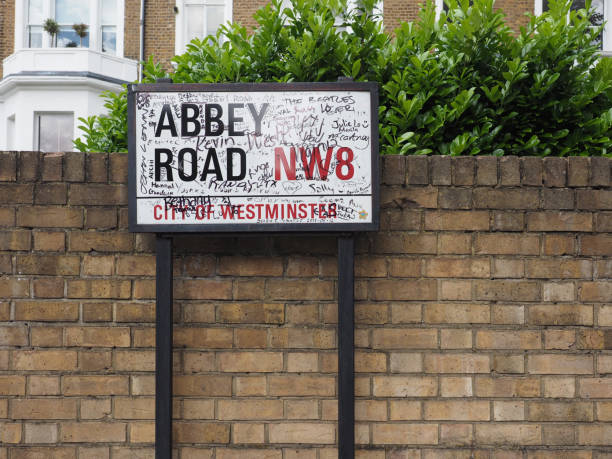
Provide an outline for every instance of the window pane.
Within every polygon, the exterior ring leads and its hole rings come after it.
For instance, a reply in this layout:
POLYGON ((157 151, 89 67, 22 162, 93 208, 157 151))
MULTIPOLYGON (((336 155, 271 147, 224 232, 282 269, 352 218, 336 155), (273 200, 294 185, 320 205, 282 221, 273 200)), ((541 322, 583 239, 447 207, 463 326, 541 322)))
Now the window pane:
POLYGON ((117 21, 117 0, 102 0, 101 3, 102 16, 101 20, 103 25, 116 25, 117 21))
POLYGON ((89 1, 79 0, 55 0, 55 20, 61 24, 68 24, 70 25, 80 23, 89 24, 89 1))
POLYGON ((28 47, 33 48, 42 48, 42 40, 43 28, 40 26, 28 26, 28 47))
POLYGON ((210 6, 206 8, 207 16, 207 28, 206 33, 209 35, 214 35, 222 24, 225 22, 224 13, 225 15, 225 10, 224 6, 210 6))
POLYGON ((188 21, 187 28, 187 33, 186 42, 190 41, 194 38, 203 38, 204 34, 204 6, 194 5, 190 5, 185 8, 185 13, 187 16, 188 21))
POLYGON ((57 47, 79 47, 77 46, 88 47, 89 45, 89 30, 86 34, 82 39, 77 35, 72 26, 61 26, 57 38, 57 47))
POLYGON ((116 54, 116 26, 102 26, 102 52, 108 52, 106 53, 116 54))
POLYGON ((28 9, 28 24, 42 24, 44 19, 43 18, 43 0, 29 0, 28 9))
POLYGON ((36 114, 38 125, 38 150, 45 152, 72 151, 73 149, 72 141, 73 133, 73 113, 52 113, 48 114, 36 114))

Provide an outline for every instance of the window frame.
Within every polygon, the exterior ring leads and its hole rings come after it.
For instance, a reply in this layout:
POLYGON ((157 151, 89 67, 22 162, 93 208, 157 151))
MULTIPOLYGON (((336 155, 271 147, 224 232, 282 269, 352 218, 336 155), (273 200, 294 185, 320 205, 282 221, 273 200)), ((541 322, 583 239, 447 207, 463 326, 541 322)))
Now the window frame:
MULTIPOLYGON (((602 34, 602 45, 601 54, 605 56, 612 56, 612 5, 604 1, 603 6, 604 26, 602 34)), ((539 16, 543 14, 543 0, 534 0, 534 15, 539 16)))
MULTIPOLYGON (((186 7, 190 4, 200 4, 204 6, 224 6, 224 24, 229 21, 233 21, 233 0, 176 0, 175 3, 176 12, 175 17, 175 53, 176 55, 184 53, 189 42, 187 39, 187 33, 188 17, 185 13, 186 7)), ((206 17, 203 22, 206 23, 206 17)))
MULTIPOLYGON (((52 47, 51 36, 43 30, 42 48, 31 48, 29 45, 29 21, 28 14, 29 0, 17 2, 18 6, 15 9, 15 51, 26 49, 67 49, 60 47, 52 47)), ((89 2, 89 15, 88 22, 89 46, 81 48, 102 53, 102 11, 102 0, 82 0, 89 2)), ((116 49, 115 53, 108 52, 104 52, 105 55, 120 57, 124 57, 124 35, 125 13, 125 0, 114 0, 116 3, 116 49)), ((43 0, 43 21, 47 18, 55 18, 55 0, 43 0)))
MULTIPOLYGON (((34 139, 33 146, 34 151, 44 151, 40 149, 41 134, 40 129, 40 117, 43 115, 47 116, 52 115, 70 115, 72 123, 70 137, 72 143, 74 141, 75 111, 34 111, 33 114, 34 119, 33 128, 34 126, 33 133, 34 139)), ((58 148, 56 149, 44 152, 66 151, 70 151, 74 150, 74 146, 70 144, 70 148, 67 150, 58 145, 58 148)))

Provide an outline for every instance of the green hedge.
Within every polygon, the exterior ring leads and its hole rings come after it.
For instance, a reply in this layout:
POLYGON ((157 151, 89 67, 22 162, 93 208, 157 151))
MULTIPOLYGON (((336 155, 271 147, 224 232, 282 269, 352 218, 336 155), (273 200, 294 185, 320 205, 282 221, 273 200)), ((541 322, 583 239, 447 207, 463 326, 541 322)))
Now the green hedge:
MULTIPOLYGON (((375 0, 363 0, 362 7, 344 15, 346 0, 293 0, 293 8, 280 11, 280 0, 274 0, 256 13, 257 27, 251 35, 239 24, 226 24, 215 37, 191 42, 184 54, 174 57, 174 71, 167 73, 151 59, 145 65, 145 83, 161 77, 171 77, 175 83, 334 81, 343 75, 362 81, 377 81, 380 85, 380 154, 505 155, 612 155, 612 59, 601 58, 595 42, 602 30, 591 26, 589 9, 571 10, 569 0, 548 0, 550 10, 538 17, 530 16, 527 26, 515 33, 506 25, 503 13, 493 9, 494 0, 447 0, 449 12, 437 18, 431 1, 426 4, 415 23, 402 23, 392 36, 386 33, 378 17, 373 12, 375 0)), ((105 93, 108 115, 80 119, 84 137, 74 143, 82 151, 127 151, 126 90, 119 94, 105 93)))

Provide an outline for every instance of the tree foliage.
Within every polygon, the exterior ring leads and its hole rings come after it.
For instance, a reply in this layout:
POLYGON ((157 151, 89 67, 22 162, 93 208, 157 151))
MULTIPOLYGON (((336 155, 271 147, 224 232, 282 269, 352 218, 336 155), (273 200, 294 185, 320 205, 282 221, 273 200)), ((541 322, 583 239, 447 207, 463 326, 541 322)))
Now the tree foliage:
MULTIPOLYGON (((183 54, 173 58, 174 69, 168 73, 151 59, 145 65, 145 83, 166 76, 178 83, 333 81, 345 75, 359 81, 377 81, 380 86, 380 146, 382 154, 505 155, 611 155, 612 148, 612 60, 599 57, 597 42, 602 27, 592 27, 589 8, 572 10, 568 0, 549 0, 549 11, 538 17, 530 16, 528 24, 516 34, 506 25, 503 13, 494 9, 494 0, 447 0, 448 12, 437 17, 431 1, 421 10, 418 20, 412 23, 402 23, 393 36, 385 32, 379 17, 374 12, 375 0, 364 0, 356 10, 345 12, 346 0, 292 0, 292 8, 281 10, 281 0, 274 0, 255 14, 259 26, 251 33, 239 24, 228 24, 220 28, 216 36, 192 41, 183 54)), ((127 151, 126 94, 124 90, 119 94, 105 93, 108 114, 81 120, 84 137, 74 143, 82 151, 127 151)))

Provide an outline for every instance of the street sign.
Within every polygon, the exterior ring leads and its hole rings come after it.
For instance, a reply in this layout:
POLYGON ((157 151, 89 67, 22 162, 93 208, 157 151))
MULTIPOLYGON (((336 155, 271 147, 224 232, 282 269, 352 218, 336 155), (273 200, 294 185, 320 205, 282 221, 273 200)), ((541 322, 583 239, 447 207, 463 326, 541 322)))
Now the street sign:
POLYGON ((378 96, 376 83, 351 82, 332 83, 188 84, 163 83, 131 85, 128 94, 129 142, 129 231, 146 232, 362 231, 378 230, 378 96))

